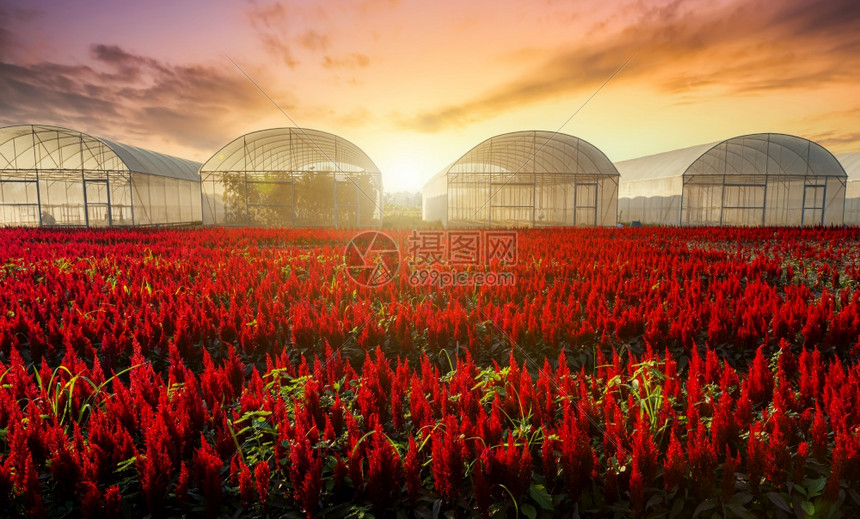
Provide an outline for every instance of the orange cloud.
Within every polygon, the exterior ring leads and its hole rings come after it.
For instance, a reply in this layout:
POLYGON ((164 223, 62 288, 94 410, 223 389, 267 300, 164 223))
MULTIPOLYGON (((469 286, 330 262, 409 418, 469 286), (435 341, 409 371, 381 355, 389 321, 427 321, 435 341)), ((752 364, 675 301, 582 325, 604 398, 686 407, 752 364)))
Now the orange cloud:
POLYGON ((329 44, 329 37, 314 30, 309 30, 302 35, 299 39, 300 46, 312 51, 323 51, 327 49, 329 44))
MULTIPOLYGON (((443 106, 400 120, 401 128, 431 133, 490 118, 506 111, 572 94, 595 91, 629 56, 635 56, 616 81, 630 82, 671 96, 688 95, 752 95, 792 89, 813 89, 827 85, 853 82, 860 60, 860 5, 854 0, 772 2, 763 0, 748 2, 739 0, 710 7, 688 0, 658 5, 644 9, 642 3, 629 8, 626 22, 600 20, 583 32, 590 36, 577 41, 573 46, 548 53, 518 77, 461 104, 443 106)), ((535 52, 523 53, 523 60, 534 61, 535 52)))
POLYGON ((286 65, 291 68, 295 67, 299 62, 294 56, 291 45, 286 34, 286 29, 288 18, 288 13, 284 3, 279 2, 267 3, 259 3, 254 0, 249 0, 249 4, 246 10, 246 15, 252 26, 256 31, 261 42, 267 51, 277 57, 286 65))
POLYGON ((324 56, 322 63, 321 63, 323 67, 328 69, 341 68, 363 68, 370 65, 370 59, 367 55, 355 53, 341 57, 324 56))

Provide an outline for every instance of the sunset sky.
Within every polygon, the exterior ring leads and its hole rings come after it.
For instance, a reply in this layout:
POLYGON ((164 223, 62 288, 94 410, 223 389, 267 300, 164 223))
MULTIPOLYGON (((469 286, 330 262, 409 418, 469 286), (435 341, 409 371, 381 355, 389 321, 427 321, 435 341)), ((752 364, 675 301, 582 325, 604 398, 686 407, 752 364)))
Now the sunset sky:
POLYGON ((233 138, 253 130, 292 125, 229 61, 234 59, 299 126, 336 133, 363 148, 382 170, 386 191, 417 190, 432 175, 483 140, 499 133, 524 129, 560 130, 591 142, 616 161, 755 132, 791 133, 818 141, 835 153, 860 150, 860 3, 856 0, 573 1, 537 0, 349 0, 339 1, 193 0, 112 1, 0 0, 0 124, 39 123, 56 124, 202 162, 233 138), (629 64, 562 128, 563 123, 630 57, 629 64))

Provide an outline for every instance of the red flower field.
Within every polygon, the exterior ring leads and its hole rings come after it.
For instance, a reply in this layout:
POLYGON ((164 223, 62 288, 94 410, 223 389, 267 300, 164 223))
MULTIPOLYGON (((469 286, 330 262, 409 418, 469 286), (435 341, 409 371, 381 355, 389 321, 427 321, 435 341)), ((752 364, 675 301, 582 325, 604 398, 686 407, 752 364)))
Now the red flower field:
MULTIPOLYGON (((354 230, 223 230, 96 231, 0 230, 0 499, 6 515, 38 517, 469 517, 759 517, 852 516, 860 512, 860 229, 656 229, 520 230, 517 265, 471 267, 471 271, 510 270, 517 277, 514 286, 414 286, 405 252, 395 280, 378 288, 358 285, 347 276, 343 253, 354 230)), ((390 233, 405 248, 408 232, 390 233)))

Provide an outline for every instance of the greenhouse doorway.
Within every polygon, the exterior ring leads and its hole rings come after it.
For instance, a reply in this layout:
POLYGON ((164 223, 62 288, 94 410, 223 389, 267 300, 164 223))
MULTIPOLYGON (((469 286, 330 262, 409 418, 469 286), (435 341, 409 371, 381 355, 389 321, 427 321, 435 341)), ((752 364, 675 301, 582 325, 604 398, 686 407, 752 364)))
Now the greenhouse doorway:
POLYGON ((573 225, 578 226, 582 225, 593 226, 597 226, 598 192, 598 183, 595 182, 591 183, 574 183, 574 204, 573 225))
POLYGON ((84 200, 86 209, 85 213, 86 223, 87 227, 106 227, 111 225, 110 200, 107 179, 84 179, 84 200))
POLYGON ((823 225, 826 194, 826 185, 820 185, 815 184, 804 186, 803 203, 803 208, 801 220, 801 226, 814 225, 823 225))

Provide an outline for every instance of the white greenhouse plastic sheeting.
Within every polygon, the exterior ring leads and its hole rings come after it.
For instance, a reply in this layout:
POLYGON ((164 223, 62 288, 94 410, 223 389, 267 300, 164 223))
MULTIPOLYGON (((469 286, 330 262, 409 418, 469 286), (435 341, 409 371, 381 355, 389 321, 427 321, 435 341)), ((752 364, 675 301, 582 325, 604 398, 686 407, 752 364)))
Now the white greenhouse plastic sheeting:
POLYGON ((171 225, 200 223, 202 218, 198 163, 96 137, 74 130, 46 125, 20 125, 0 128, 0 226, 88 226, 171 225))
POLYGON ((204 203, 203 212, 204 224, 251 226, 324 226, 343 227, 380 226, 382 216, 382 180, 380 171, 370 158, 354 144, 338 136, 317 130, 297 128, 275 128, 250 133, 235 139, 216 152, 200 169, 204 203))
POLYGON ((839 162, 829 151, 814 142, 791 135, 766 133, 737 137, 715 144, 697 146, 617 163, 621 178, 619 192, 619 221, 627 223, 635 221, 651 225, 728 225, 757 226, 842 225, 846 188, 846 174, 839 162))
POLYGON ((454 226, 526 227, 583 225, 588 226, 615 226, 617 213, 618 172, 606 155, 586 141, 566 134, 541 130, 514 132, 493 137, 479 144, 427 182, 422 190, 424 220, 454 226))

